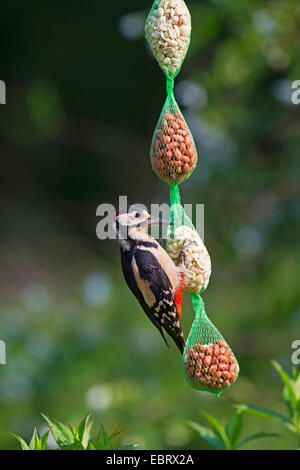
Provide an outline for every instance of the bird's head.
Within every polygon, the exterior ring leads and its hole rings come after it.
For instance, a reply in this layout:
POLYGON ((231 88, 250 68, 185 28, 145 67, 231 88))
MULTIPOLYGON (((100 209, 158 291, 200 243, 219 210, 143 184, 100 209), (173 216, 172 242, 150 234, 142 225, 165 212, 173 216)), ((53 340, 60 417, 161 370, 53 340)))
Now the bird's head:
POLYGON ((136 240, 141 239, 146 236, 146 232, 149 226, 165 224, 169 224, 169 222, 159 218, 152 218, 150 214, 146 210, 142 208, 137 205, 131 205, 124 209, 123 209, 116 213, 114 223, 114 225, 119 241, 124 240, 125 243, 127 239, 136 240))

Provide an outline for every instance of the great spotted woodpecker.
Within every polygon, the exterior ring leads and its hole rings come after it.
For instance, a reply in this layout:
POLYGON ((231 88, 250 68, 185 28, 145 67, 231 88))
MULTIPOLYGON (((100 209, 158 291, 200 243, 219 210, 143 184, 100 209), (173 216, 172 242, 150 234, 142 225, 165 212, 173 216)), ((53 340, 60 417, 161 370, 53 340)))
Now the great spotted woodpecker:
POLYGON ((129 206, 115 215, 114 225, 121 250, 121 263, 124 276, 128 285, 152 323, 156 326, 168 346, 168 343, 164 335, 162 328, 171 336, 182 354, 185 342, 179 319, 181 312, 181 307, 185 276, 185 267, 183 261, 177 266, 159 243, 147 233, 147 229, 150 225, 168 223, 160 219, 152 219, 148 212, 136 206, 129 206))

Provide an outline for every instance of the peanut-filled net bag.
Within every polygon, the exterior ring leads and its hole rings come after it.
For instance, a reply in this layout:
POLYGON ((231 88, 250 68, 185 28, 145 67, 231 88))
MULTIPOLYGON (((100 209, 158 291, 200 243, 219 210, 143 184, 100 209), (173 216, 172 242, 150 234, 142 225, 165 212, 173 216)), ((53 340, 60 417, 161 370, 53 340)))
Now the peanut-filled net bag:
POLYGON ((170 218, 171 223, 168 228, 167 239, 167 251, 176 264, 179 264, 182 244, 185 248, 186 283, 184 289, 191 292, 193 308, 195 316, 185 347, 182 360, 184 375, 187 381, 193 388, 214 393, 218 395, 236 381, 239 371, 238 363, 232 351, 220 333, 208 317, 205 311, 205 306, 200 294, 207 287, 211 272, 211 264, 209 255, 203 242, 197 232, 192 222, 185 212, 180 200, 179 189, 177 185, 170 185, 170 199, 171 203, 170 218))
POLYGON ((162 179, 169 184, 175 184, 180 183, 187 179, 196 167, 197 161, 197 152, 193 137, 174 97, 171 83, 171 92, 169 88, 167 98, 155 129, 151 145, 150 156, 153 171, 162 179))
POLYGON ((206 315, 204 303, 200 294, 192 294, 192 300, 195 313, 195 318, 190 331, 183 354, 183 365, 184 375, 188 383, 195 389, 207 391, 214 393, 218 395, 223 391, 231 386, 237 379, 239 372, 239 365, 231 349, 220 333, 206 315))
POLYGON ((179 72, 189 46, 191 31, 191 18, 188 8, 183 0, 155 0, 146 21, 145 30, 145 36, 155 57, 166 76, 174 78, 179 72))

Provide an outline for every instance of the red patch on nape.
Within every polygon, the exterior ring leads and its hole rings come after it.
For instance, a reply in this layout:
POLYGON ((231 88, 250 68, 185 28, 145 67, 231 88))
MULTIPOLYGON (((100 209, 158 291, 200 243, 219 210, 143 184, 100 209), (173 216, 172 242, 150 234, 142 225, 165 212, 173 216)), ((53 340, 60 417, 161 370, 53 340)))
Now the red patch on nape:
POLYGON ((175 293, 174 299, 179 317, 181 316, 181 305, 183 300, 183 296, 185 283, 185 276, 183 275, 182 274, 181 279, 179 285, 175 293))

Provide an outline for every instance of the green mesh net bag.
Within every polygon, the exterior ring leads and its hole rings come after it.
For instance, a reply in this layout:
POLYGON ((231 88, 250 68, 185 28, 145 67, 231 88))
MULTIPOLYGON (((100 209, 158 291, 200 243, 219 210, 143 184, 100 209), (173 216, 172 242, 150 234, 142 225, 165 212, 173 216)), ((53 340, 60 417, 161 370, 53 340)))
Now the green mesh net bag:
POLYGON ((166 76, 174 78, 179 72, 189 46, 191 31, 191 19, 190 14, 183 0, 155 0, 146 21, 145 30, 145 36, 155 57, 166 76))
POLYGON ((171 204, 170 217, 172 224, 168 227, 167 240, 166 244, 168 253, 176 265, 180 263, 183 244, 185 248, 185 265, 186 269, 185 290, 194 293, 202 292, 207 288, 211 273, 211 261, 207 250, 203 242, 190 219, 186 214, 183 207, 180 202, 180 197, 178 185, 170 185, 170 198, 171 204))
POLYGON ((183 243, 188 243, 185 253, 186 279, 185 290, 192 292, 192 301, 195 317, 185 347, 182 360, 184 375, 187 381, 193 388, 214 393, 218 395, 236 381, 239 371, 239 367, 236 359, 228 344, 206 314, 204 304, 200 294, 207 287, 211 272, 211 265, 209 255, 191 220, 186 214, 180 200, 180 195, 178 185, 171 185, 170 190, 170 199, 171 203, 170 218, 171 223, 168 228, 167 239, 167 251, 177 265, 180 261, 180 252, 183 243))
POLYGON ((193 307, 195 314, 195 318, 190 331, 183 354, 183 365, 184 375, 188 383, 195 389, 212 392, 218 395, 223 391, 229 388, 237 379, 239 372, 239 365, 231 349, 220 333, 206 315, 204 303, 200 294, 192 294, 193 307))
POLYGON ((193 137, 173 95, 173 83, 168 80, 168 95, 153 135, 150 152, 150 157, 153 171, 168 184, 176 184, 182 182, 189 177, 195 168, 197 163, 197 152, 193 137))

